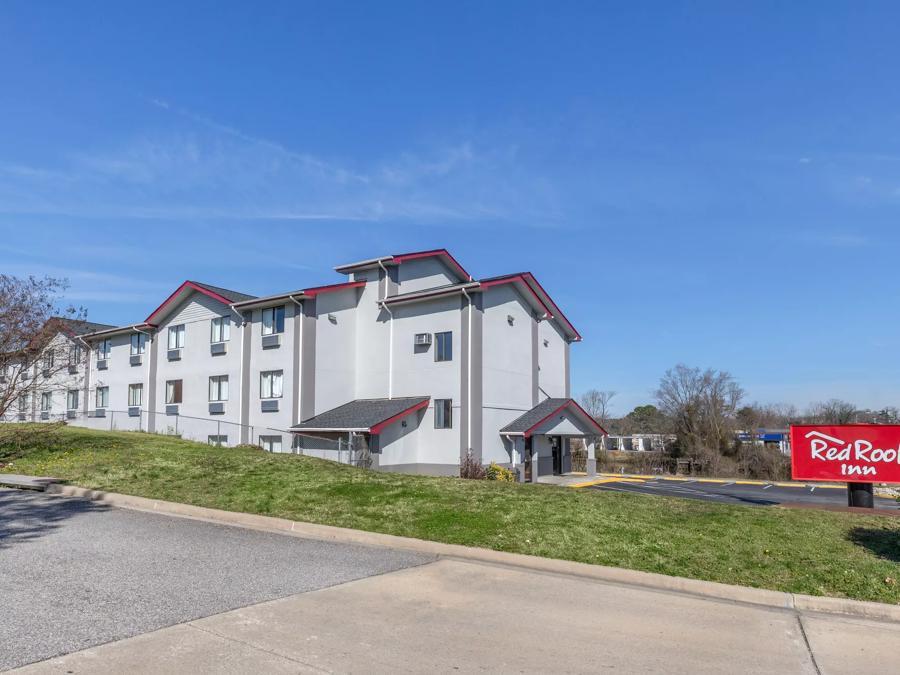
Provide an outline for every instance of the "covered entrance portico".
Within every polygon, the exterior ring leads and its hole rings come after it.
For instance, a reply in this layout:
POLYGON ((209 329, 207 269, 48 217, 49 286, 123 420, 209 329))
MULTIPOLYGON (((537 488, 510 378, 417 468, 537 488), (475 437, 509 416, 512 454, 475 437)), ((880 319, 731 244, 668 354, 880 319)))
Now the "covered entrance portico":
POLYGON ((596 475, 596 462, 595 447, 598 438, 606 435, 606 431, 572 399, 547 399, 503 428, 500 433, 508 440, 511 467, 518 472, 520 482, 537 482, 541 475, 560 475, 572 471, 571 445, 573 439, 581 439, 587 449, 587 472, 589 476, 596 475))

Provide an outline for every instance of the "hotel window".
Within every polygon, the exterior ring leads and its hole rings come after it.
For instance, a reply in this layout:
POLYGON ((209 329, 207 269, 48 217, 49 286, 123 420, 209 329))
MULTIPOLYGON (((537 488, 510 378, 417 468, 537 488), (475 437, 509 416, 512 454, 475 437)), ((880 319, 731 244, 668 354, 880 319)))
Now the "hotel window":
POLYGON ((218 446, 226 445, 228 441, 228 435, 208 435, 208 444, 218 446))
POLYGON ((182 403, 182 380, 172 380, 166 382, 166 404, 178 404, 182 403))
POLYGON ((211 320, 211 343, 218 343, 230 341, 230 319, 227 317, 218 317, 211 320))
POLYGON ((269 371, 261 372, 260 377, 260 396, 262 399, 277 398, 282 398, 283 375, 283 371, 280 370, 276 371, 269 371))
POLYGON ((68 365, 73 366, 78 365, 81 359, 81 346, 77 344, 71 344, 69 350, 69 361, 68 365))
POLYGON ((77 410, 79 403, 79 390, 68 390, 67 395, 67 410, 77 410))
POLYGON ((146 334, 142 333, 135 333, 131 335, 131 348, 130 355, 139 355, 145 353, 146 338, 146 334))
POLYGON ((435 333, 435 361, 452 361, 452 332, 441 332, 439 333, 435 333))
POLYGON ((168 330, 168 349, 180 349, 184 347, 185 337, 185 326, 183 325, 171 326, 168 330))
POLYGON ((447 429, 452 428, 452 399, 435 399, 434 404, 434 425, 436 429, 447 429))
POLYGON ((107 408, 109 401, 109 389, 108 385, 103 387, 97 387, 95 395, 95 408, 107 408))
POLYGON ((282 436, 259 436, 259 445, 267 452, 279 453, 282 452, 282 436))
POLYGON ((262 335, 280 334, 284 332, 284 324, 285 308, 283 305, 276 307, 262 309, 262 335))
POLYGON ((52 392, 44 392, 41 396, 41 411, 46 412, 50 411, 52 406, 52 392))
POLYGON ((130 384, 128 390, 128 405, 131 407, 138 407, 142 406, 142 402, 143 384, 130 384))
POLYGON ((209 401, 216 402, 227 401, 229 396, 228 387, 228 375, 221 375, 219 376, 211 376, 209 379, 209 401))
POLYGON ((98 343, 97 348, 97 360, 104 360, 108 359, 110 354, 111 348, 111 343, 110 339, 104 339, 98 343))

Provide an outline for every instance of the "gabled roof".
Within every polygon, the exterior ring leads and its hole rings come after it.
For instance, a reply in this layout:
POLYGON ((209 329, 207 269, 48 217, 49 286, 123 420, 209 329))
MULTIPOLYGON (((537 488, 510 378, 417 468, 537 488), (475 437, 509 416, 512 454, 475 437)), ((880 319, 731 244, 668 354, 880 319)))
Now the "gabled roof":
POLYGON ((599 435, 606 435, 606 431, 572 398, 548 398, 514 420, 500 430, 500 434, 521 435, 527 438, 546 421, 567 409, 571 410, 583 418, 588 425, 594 427, 599 435))
POLYGON ((378 434, 388 425, 427 406, 430 400, 429 396, 386 399, 357 399, 308 419, 292 427, 291 431, 302 432, 329 432, 352 431, 378 434))
POLYGON ((239 301, 247 301, 255 296, 199 282, 188 280, 182 284, 155 310, 145 320, 146 324, 154 325, 172 305, 181 301, 191 293, 196 291, 224 304, 229 305, 239 301))
POLYGON ((80 336, 102 330, 116 328, 112 325, 82 320, 63 317, 51 317, 46 324, 53 329, 57 329, 71 336, 80 336))
POLYGON ((520 272, 455 284, 448 284, 392 296, 381 300, 386 305, 423 300, 444 295, 460 293, 464 291, 483 291, 494 286, 514 283, 521 293, 531 302, 533 307, 549 320, 556 320, 563 331, 572 341, 581 341, 582 337, 530 272, 520 272))
POLYGON ((338 266, 333 268, 338 272, 347 274, 356 270, 378 266, 379 264, 388 265, 396 265, 411 260, 432 257, 440 258, 458 277, 462 281, 471 281, 472 277, 446 249, 435 249, 432 250, 390 255, 338 266))

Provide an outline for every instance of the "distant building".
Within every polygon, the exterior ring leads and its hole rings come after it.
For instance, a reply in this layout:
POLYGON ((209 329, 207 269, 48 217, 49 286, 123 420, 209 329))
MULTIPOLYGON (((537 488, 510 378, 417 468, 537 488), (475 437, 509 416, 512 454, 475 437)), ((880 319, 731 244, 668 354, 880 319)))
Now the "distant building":
POLYGON ((753 432, 747 431, 741 431, 737 432, 737 439, 744 443, 750 443, 764 445, 773 449, 777 449, 783 454, 790 455, 790 442, 789 429, 772 429, 760 428, 753 432))

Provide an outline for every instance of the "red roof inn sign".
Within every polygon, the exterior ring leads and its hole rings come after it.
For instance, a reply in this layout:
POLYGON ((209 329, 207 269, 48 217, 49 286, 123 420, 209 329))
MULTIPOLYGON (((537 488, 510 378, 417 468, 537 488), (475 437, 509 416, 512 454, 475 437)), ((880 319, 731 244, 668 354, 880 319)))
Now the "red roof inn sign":
POLYGON ((808 425, 792 426, 790 431, 792 467, 792 478, 861 483, 900 483, 900 425, 880 425, 854 424, 850 425, 808 425))

